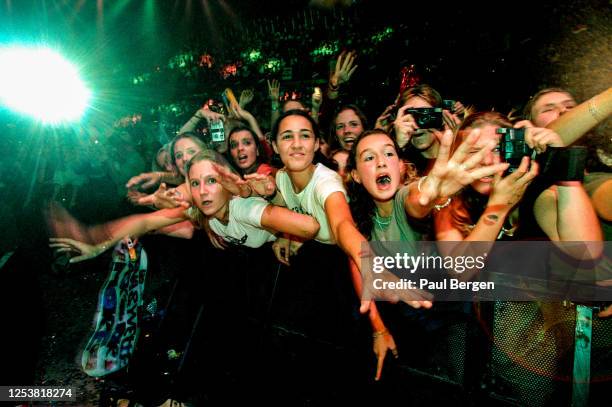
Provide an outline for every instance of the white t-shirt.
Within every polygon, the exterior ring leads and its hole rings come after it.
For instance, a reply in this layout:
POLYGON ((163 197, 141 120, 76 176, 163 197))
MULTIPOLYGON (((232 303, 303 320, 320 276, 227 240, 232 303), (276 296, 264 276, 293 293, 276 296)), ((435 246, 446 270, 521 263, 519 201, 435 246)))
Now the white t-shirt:
POLYGON ((342 192, 348 201, 346 192, 340 176, 334 171, 321 164, 317 164, 315 170, 311 179, 305 188, 299 193, 295 193, 293 186, 289 177, 285 170, 280 170, 277 172, 276 179, 277 188, 281 193, 288 208, 296 212, 313 216, 318 222, 320 226, 319 232, 315 239, 321 243, 330 244, 335 244, 331 234, 325 211, 325 201, 333 192, 342 192))
POLYGON ((260 247, 267 242, 274 241, 276 238, 273 234, 262 228, 261 223, 262 214, 264 210, 269 203, 262 198, 256 197, 247 198, 235 197, 230 200, 229 207, 229 217, 228 224, 225 225, 215 218, 210 218, 209 223, 210 227, 214 232, 225 240, 233 244, 256 248, 260 247))

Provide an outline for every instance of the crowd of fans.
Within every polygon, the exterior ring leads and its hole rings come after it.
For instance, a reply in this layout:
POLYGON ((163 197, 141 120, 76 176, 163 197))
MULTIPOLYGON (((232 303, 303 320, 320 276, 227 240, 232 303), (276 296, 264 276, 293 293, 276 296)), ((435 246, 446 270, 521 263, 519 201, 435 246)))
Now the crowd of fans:
MULTIPOLYGON (((96 257, 127 236, 136 237, 153 232, 184 238, 197 238, 204 256, 189 271, 194 274, 211 273, 210 265, 250 273, 253 264, 229 253, 245 251, 271 274, 278 263, 261 252, 274 253, 277 261, 292 269, 281 294, 288 309, 275 309, 274 318, 317 339, 351 350, 347 352, 324 352, 291 370, 297 379, 283 378, 291 391, 320 387, 324 381, 340 374, 360 384, 370 377, 384 380, 383 369, 389 359, 402 357, 410 364, 415 330, 424 338, 425 354, 458 339, 454 324, 472 311, 463 304, 438 304, 407 292, 399 304, 359 301, 369 254, 364 252, 365 243, 421 240, 494 242, 500 240, 545 239, 562 242, 611 240, 612 184, 609 128, 602 127, 612 109, 610 89, 581 104, 565 89, 549 88, 527 98, 523 114, 510 117, 495 111, 478 112, 424 83, 401 88, 396 98, 378 107, 379 117, 366 117, 359 105, 345 97, 360 58, 353 52, 344 52, 334 59, 328 82, 300 98, 284 97, 282 81, 268 81, 268 95, 254 96, 250 88, 220 104, 205 100, 173 137, 138 120, 118 122, 111 130, 90 126, 78 131, 71 128, 44 145, 44 158, 35 169, 35 186, 24 195, 24 201, 52 199, 88 222, 104 222, 132 211, 138 214, 114 220, 82 235, 61 226, 62 219, 51 219, 57 233, 51 245, 76 263, 96 257), (586 166, 574 172, 557 164, 552 177, 541 175, 544 165, 536 155, 505 163, 499 153, 500 129, 525 129, 525 142, 541 159, 547 151, 569 151, 568 146, 586 146, 586 166), (362 345, 370 339, 376 367, 362 368, 372 361, 362 345), (327 370, 317 378, 298 374, 300 370, 310 373, 327 370)), ((247 335, 248 347, 229 337, 243 335, 243 323, 227 324, 251 313, 209 301, 220 327, 206 325, 202 333, 218 351, 240 355, 215 362, 239 377, 225 377, 229 383, 250 381, 259 361, 255 347, 257 339, 247 335)), ((192 398, 187 384, 197 383, 197 371, 218 368, 214 364, 183 370, 183 385, 159 397, 192 398)), ((448 351, 445 362, 448 377, 462 383, 468 380, 455 366, 462 363, 448 351)), ((548 316, 534 303, 520 311, 544 329, 548 316)), ((343 399, 356 392, 338 383, 335 397, 343 399)), ((266 296, 241 305, 266 309, 266 296)), ((246 294, 238 287, 235 292, 218 294, 235 298, 246 294)), ((597 260, 603 251, 595 246, 588 260, 597 260)), ((249 391, 267 391, 264 383, 253 379, 259 387, 249 391)), ((11 190, 10 179, 1 185, 3 190, 11 190)), ((570 250, 563 255, 583 258, 570 250)), ((220 289, 201 286, 201 292, 220 289)), ((388 300, 385 293, 369 293, 388 300)), ((462 255, 454 250, 443 255, 462 255)))

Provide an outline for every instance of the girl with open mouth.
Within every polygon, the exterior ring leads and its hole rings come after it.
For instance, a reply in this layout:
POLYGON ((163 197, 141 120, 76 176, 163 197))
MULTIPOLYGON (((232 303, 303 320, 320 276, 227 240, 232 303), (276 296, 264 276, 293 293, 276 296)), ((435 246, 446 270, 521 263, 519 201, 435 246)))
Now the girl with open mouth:
MULTIPOLYGON (((364 132, 357 140, 349 158, 347 170, 350 175, 348 186, 352 213, 360 233, 371 241, 402 242, 412 242, 422 240, 422 219, 430 213, 432 209, 440 209, 448 205, 451 196, 473 181, 493 174, 506 168, 506 164, 477 165, 494 147, 494 143, 485 143, 478 148, 474 146, 478 138, 476 133, 467 138, 449 159, 452 140, 452 132, 446 132, 442 138, 437 158, 428 176, 423 178, 410 180, 404 185, 401 181, 402 165, 398 155, 399 148, 395 140, 384 131, 378 129, 364 132), (467 150, 475 150, 475 156, 468 156, 467 150)), ((374 351, 378 360, 376 380, 380 378, 385 357, 389 350, 397 359, 398 355, 395 340, 380 314, 375 304, 370 304, 370 320, 374 334, 374 351)))

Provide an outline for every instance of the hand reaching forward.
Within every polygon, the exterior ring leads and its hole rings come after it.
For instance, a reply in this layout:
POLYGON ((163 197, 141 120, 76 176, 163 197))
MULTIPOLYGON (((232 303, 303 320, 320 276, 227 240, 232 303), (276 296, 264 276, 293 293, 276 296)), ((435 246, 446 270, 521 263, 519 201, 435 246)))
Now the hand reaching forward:
POLYGON ((464 187, 481 178, 503 172, 508 168, 508 164, 504 163, 485 166, 480 165, 484 158, 496 147, 497 143, 493 139, 475 153, 471 153, 480 134, 479 130, 475 128, 465 139, 449 159, 453 136, 452 132, 448 130, 444 132, 436 161, 432 169, 423 181, 419 189, 420 193, 419 204, 426 205, 441 197, 449 197, 457 193, 464 187))
POLYGON ((76 263, 96 257, 108 248, 104 245, 92 245, 68 238, 49 238, 50 243, 49 246, 54 249, 55 249, 56 253, 75 253, 79 254, 75 257, 70 258, 69 263, 76 263))

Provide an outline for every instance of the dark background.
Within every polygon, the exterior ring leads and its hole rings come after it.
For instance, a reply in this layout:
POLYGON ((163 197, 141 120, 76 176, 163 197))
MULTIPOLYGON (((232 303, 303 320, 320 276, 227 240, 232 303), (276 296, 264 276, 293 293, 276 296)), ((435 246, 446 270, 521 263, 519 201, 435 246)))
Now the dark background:
POLYGON ((166 1, 141 0, 93 1, 73 0, 5 1, 0 6, 0 42, 45 42, 59 49, 82 67, 82 73, 95 92, 94 106, 99 112, 119 114, 150 113, 153 120, 160 118, 156 106, 189 103, 195 107, 208 97, 219 99, 219 92, 228 85, 236 92, 248 87, 256 89, 255 103, 266 100, 265 78, 281 78, 282 72, 259 71, 265 60, 280 58, 283 67, 292 67, 291 79, 282 80, 284 91, 293 89, 310 94, 313 85, 327 80, 328 64, 337 54, 317 59, 310 53, 322 44, 337 40, 337 50, 357 50, 359 67, 350 85, 350 97, 362 103, 372 120, 395 97, 399 83, 399 71, 404 66, 415 64, 423 82, 432 84, 447 98, 458 99, 482 109, 494 108, 505 112, 521 106, 538 88, 554 84, 568 87, 580 100, 610 85, 612 17, 610 3, 605 0, 506 2, 493 3, 417 1, 354 1, 334 7, 316 7, 305 1, 170 0, 166 1), (181 68, 169 68, 170 59, 184 53, 209 54, 215 59, 212 68, 200 67, 196 60, 181 68), (218 71, 227 63, 238 63, 237 75, 224 79, 218 71), (254 48, 262 51, 262 60, 251 64, 243 53, 254 48), (371 37, 390 26, 394 33, 380 42, 374 42, 371 37), (136 86, 132 81, 139 76, 147 78, 136 86))

